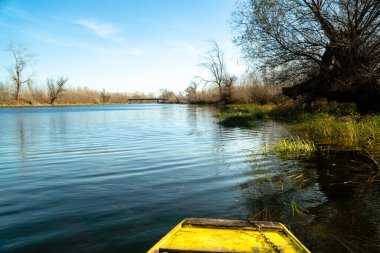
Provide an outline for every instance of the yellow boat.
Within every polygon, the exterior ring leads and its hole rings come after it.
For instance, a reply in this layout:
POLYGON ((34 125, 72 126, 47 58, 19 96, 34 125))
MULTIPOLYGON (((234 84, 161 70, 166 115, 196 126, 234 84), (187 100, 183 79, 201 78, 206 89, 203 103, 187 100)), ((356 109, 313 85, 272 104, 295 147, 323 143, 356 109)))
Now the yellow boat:
POLYGON ((189 218, 182 221, 176 226, 155 245, 147 253, 183 253, 187 252, 200 253, 220 253, 224 252, 235 253, 277 252, 290 253, 311 253, 283 224, 275 222, 256 221, 252 222, 237 220, 207 219, 198 218, 189 218))

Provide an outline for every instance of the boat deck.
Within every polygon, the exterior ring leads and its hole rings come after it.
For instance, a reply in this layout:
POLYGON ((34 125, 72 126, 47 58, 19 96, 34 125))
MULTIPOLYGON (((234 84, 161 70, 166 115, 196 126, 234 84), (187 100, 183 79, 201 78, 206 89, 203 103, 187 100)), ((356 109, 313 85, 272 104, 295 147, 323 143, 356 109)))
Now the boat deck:
POLYGON ((259 232, 256 226, 246 221, 233 220, 205 219, 190 218, 185 220, 178 225, 156 244, 148 253, 171 253, 178 252, 217 253, 228 252, 232 253, 263 252, 278 252, 274 248, 266 239, 266 238, 275 245, 280 252, 292 253, 309 252, 285 226, 280 223, 270 222, 256 222, 264 236, 259 232))

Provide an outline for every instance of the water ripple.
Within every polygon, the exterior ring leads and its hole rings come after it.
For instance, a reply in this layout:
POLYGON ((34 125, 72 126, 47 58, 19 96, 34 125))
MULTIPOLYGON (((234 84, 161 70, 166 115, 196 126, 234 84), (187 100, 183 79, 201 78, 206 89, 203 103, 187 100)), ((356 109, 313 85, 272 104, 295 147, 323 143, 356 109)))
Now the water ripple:
POLYGON ((262 147, 282 137, 287 131, 283 125, 272 122, 262 123, 260 127, 252 130, 220 127, 213 115, 216 109, 205 107, 196 107, 184 105, 111 105, 88 107, 46 107, 0 108, 0 121, 5 123, 0 130, 0 232, 0 252, 145 252, 151 245, 174 225, 186 217, 204 217, 241 219, 267 206, 288 213, 291 201, 304 208, 317 208, 328 200, 318 183, 319 176, 312 167, 306 170, 307 166, 296 161, 283 161, 262 153, 262 147))

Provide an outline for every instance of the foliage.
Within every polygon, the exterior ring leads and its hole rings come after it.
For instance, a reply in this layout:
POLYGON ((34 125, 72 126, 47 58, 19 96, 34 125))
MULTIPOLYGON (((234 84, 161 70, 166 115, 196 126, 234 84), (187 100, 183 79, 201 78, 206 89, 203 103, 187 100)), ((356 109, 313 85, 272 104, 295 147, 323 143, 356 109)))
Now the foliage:
POLYGON ((242 0, 234 16, 234 21, 236 34, 235 43, 240 46, 250 62, 258 63, 262 69, 273 69, 275 81, 289 84, 293 87, 283 89, 285 95, 293 97, 305 94, 310 102, 316 98, 321 97, 342 102, 355 102, 361 112, 372 111, 380 111, 380 2, 376 0, 302 0, 242 0))

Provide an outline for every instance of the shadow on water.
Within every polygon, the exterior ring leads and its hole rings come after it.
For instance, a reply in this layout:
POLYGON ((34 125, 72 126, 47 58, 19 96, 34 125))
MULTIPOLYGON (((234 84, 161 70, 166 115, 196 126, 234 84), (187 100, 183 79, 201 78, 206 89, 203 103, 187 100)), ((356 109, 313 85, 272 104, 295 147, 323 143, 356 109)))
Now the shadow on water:
POLYGON ((380 190, 379 166, 366 152, 350 151, 333 151, 329 152, 320 154, 309 161, 281 160, 263 153, 256 153, 248 155, 248 161, 251 167, 252 180, 240 185, 247 200, 247 204, 251 214, 256 219, 278 220, 284 223, 314 252, 380 252, 380 190))
POLYGON ((309 235, 312 247, 322 248, 319 252, 327 252, 332 249, 336 248, 335 252, 380 252, 380 217, 379 215, 380 205, 378 200, 380 196, 379 171, 378 165, 368 157, 367 153, 352 151, 337 151, 324 156, 318 157, 311 162, 315 165, 318 176, 318 182, 321 190, 327 198, 328 202, 322 205, 309 210, 311 215, 316 216, 302 228, 302 234, 309 235))

